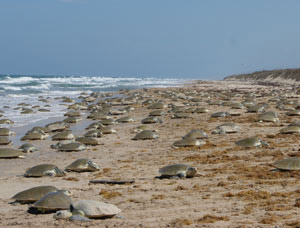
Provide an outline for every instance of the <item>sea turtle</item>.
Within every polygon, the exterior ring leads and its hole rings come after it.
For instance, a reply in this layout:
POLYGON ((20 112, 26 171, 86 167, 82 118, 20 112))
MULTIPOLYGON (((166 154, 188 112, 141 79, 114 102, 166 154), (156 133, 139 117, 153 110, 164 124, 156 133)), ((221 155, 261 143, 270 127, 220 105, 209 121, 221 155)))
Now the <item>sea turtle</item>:
POLYGON ((259 122, 278 122, 279 120, 277 113, 276 113, 272 111, 268 111, 258 115, 257 120, 259 122))
POLYGON ((83 119, 79 117, 69 117, 63 120, 63 121, 67 123, 77 123, 83 119))
POLYGON ((42 213, 51 212, 55 212, 59 210, 64 210, 69 209, 72 202, 72 201, 69 196, 64 192, 58 191, 56 192, 51 192, 45 195, 39 200, 35 202, 32 206, 32 208, 37 209, 37 211, 42 213))
POLYGON ((180 119, 193 118, 187 113, 175 113, 173 114, 172 114, 171 118, 174 119, 180 119))
POLYGON ((236 141, 235 143, 237 146, 246 147, 248 148, 253 147, 268 146, 268 143, 265 142, 261 140, 257 137, 248 137, 250 138, 246 138, 241 140, 236 141))
POLYGON ((259 113, 265 111, 265 106, 261 105, 252 105, 247 108, 247 112, 252 113, 259 113))
POLYGON ((65 168, 66 171, 83 172, 92 172, 100 170, 100 168, 97 164, 92 161, 88 159, 77 159, 65 168))
POLYGON ((63 131, 65 132, 60 132, 52 136, 52 140, 71 140, 75 138, 71 131, 63 131))
POLYGON ((132 130, 132 133, 139 133, 143 131, 144 130, 149 130, 149 125, 140 125, 138 126, 132 130))
POLYGON ((64 114, 64 116, 73 117, 80 117, 81 115, 82 114, 78 111, 68 111, 68 112, 64 114))
POLYGON ((234 133, 238 132, 240 129, 240 128, 237 124, 233 123, 224 123, 224 124, 217 126, 215 130, 212 131, 212 134, 219 134, 234 133))
POLYGON ((100 127, 99 130, 104 134, 112 134, 118 132, 111 126, 106 126, 104 127, 100 127))
POLYGON ((289 158, 277 161, 271 165, 278 169, 283 170, 300 170, 300 158, 298 157, 291 157, 289 158))
POLYGON ((8 138, 10 137, 4 136, 0 136, 0 145, 11 145, 12 143, 12 141, 8 138))
POLYGON ((82 143, 86 145, 88 145, 95 146, 100 144, 98 140, 95 138, 91 137, 87 137, 83 136, 85 137, 79 137, 74 140, 81 143, 82 143))
POLYGON ((173 145, 173 146, 178 147, 186 147, 201 146, 207 143, 205 141, 193 138, 188 137, 190 138, 185 138, 174 142, 173 145))
POLYGON ((0 124, 14 124, 14 121, 13 121, 9 119, 1 119, 0 122, 0 124))
POLYGON ((8 128, 0 128, 0 136, 8 136, 15 135, 15 132, 12 131, 8 128))
POLYGON ((201 130, 197 129, 193 129, 184 136, 182 137, 185 138, 192 138, 199 139, 208 138, 208 137, 207 133, 201 130))
POLYGON ((66 122, 62 121, 56 121, 58 122, 54 122, 46 125, 46 127, 50 132, 61 131, 62 131, 68 128, 69 126, 66 122))
POLYGON ((210 111, 208 109, 203 107, 198 107, 200 108, 196 108, 194 111, 194 113, 207 113, 210 111))
POLYGON ((66 175, 64 171, 60 169, 56 166, 52 164, 41 164, 36 166, 35 166, 31 168, 27 169, 24 175, 26 177, 35 177, 50 176, 54 177, 55 176, 59 177, 64 176, 66 175))
POLYGON ((164 111, 159 109, 160 110, 155 110, 149 113, 149 116, 161 116, 165 115, 165 112, 164 111))
POLYGON ((20 149, 25 153, 29 153, 34 152, 39 150, 36 148, 36 147, 29 143, 25 143, 23 144, 18 148, 20 149))
POLYGON ((104 119, 106 120, 102 120, 100 121, 102 125, 103 124, 105 126, 109 125, 113 125, 116 124, 115 120, 113 119, 104 119))
POLYGON ((167 108, 167 105, 163 103, 159 102, 155 103, 154 103, 146 108, 150 109, 162 109, 167 108))
POLYGON ((155 139, 159 137, 159 134, 154 130, 143 130, 143 131, 137 134, 133 139, 134 140, 140 140, 155 139))
POLYGON ((0 159, 17 158, 24 158, 24 154, 22 150, 15 149, 11 148, 0 148, 0 159))
POLYGON ((25 203, 31 203, 35 202, 39 200, 45 195, 51 192, 57 192, 58 190, 56 187, 52 186, 39 186, 37 187, 29 188, 29 189, 22 191, 14 195, 12 198, 13 199, 17 202, 24 204, 25 203))
POLYGON ((128 112, 125 110, 117 109, 113 109, 109 111, 109 114, 112 115, 122 115, 128 112))
POLYGON ((97 129, 101 127, 104 127, 104 125, 99 122, 96 122, 92 123, 84 129, 88 129, 86 130, 90 129, 97 129))
POLYGON ((217 112, 212 114, 211 116, 212 118, 227 117, 231 116, 229 112, 221 111, 222 112, 217 112))
POLYGON ((41 132, 37 132, 36 131, 32 132, 28 132, 25 134, 26 135, 22 137, 21 140, 42 140, 46 139, 49 135, 45 133, 41 132))
POLYGON ((290 125, 292 126, 288 126, 281 129, 280 132, 282 134, 295 134, 295 133, 299 134, 300 132, 300 126, 294 125, 290 125))
POLYGON ((168 165, 159 169, 159 173, 162 175, 157 178, 190 178, 194 177, 197 172, 196 168, 190 166, 185 164, 174 164, 172 165, 168 165))
POLYGON ((83 135, 86 137, 92 137, 99 138, 103 136, 103 133, 99 130, 91 130, 87 132, 83 135))
POLYGON ((59 143, 55 145, 57 146, 53 146, 50 148, 57 149, 60 151, 67 152, 78 151, 82 151, 86 150, 86 146, 82 143, 78 142, 72 142, 70 143, 63 144, 59 143))
POLYGON ((141 123, 144 124, 151 124, 158 123, 162 123, 162 120, 160 118, 153 116, 149 117, 148 117, 142 120, 141 123))
POLYGON ((112 217, 121 212, 121 210, 117 207, 115 205, 99 201, 89 200, 80 200, 76 202, 75 202, 70 205, 70 211, 71 211, 73 215, 80 215, 89 218, 107 218, 112 217))
POLYGON ((127 123, 134 122, 134 119, 131 117, 123 117, 116 120, 118 123, 127 123))
POLYGON ((300 110, 291 110, 287 112, 286 111, 286 115, 291 116, 300 116, 300 110))

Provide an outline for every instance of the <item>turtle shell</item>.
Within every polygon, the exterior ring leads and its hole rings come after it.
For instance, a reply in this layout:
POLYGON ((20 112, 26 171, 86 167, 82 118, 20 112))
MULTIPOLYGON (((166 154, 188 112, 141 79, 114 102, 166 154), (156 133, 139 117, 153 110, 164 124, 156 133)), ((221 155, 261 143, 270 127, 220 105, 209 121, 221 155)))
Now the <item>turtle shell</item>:
POLYGON ((173 146, 178 147, 185 147, 200 146, 206 144, 205 141, 200 140, 193 138, 188 137, 190 138, 185 138, 174 142, 173 145, 173 146))
POLYGON ((73 214, 82 213, 85 217, 89 218, 93 218, 112 217, 122 211, 119 208, 112 204, 105 203, 105 202, 89 200, 81 200, 71 204, 70 209, 73 214))
POLYGON ((160 170, 159 168, 159 173, 162 175, 171 176, 175 176, 180 172, 186 172, 190 166, 183 164, 172 164, 174 165, 169 165, 161 168, 160 170))
POLYGON ((62 192, 50 192, 44 196, 39 200, 32 205, 32 207, 43 213, 48 212, 54 212, 60 210, 65 210, 69 209, 72 202, 69 196, 68 196, 62 192))
POLYGON ((143 130, 143 131, 137 134, 133 139, 134 140, 140 140, 155 139, 159 137, 159 135, 156 131, 150 130, 143 130))
POLYGON ((10 158, 14 158, 23 157, 23 153, 24 154, 22 150, 15 149, 11 148, 0 148, 0 159, 10 158))
POLYGON ((276 162, 272 164, 275 168, 283 170, 300 170, 300 158, 298 157, 293 157, 289 158, 277 161, 276 162))
POLYGON ((97 164, 88 159, 77 159, 65 168, 66 171, 84 172, 91 172, 99 170, 100 168, 97 164))
POLYGON ((14 195, 14 196, 11 198, 16 200, 16 202, 26 203, 30 203, 35 202, 41 199, 42 197, 51 192, 56 192, 58 189, 56 187, 52 186, 37 186, 39 187, 34 187, 20 192, 14 195))
POLYGON ((56 166, 52 164, 41 164, 28 169, 25 173, 24 176, 27 177, 34 177, 51 176, 65 176, 65 173, 56 166))
POLYGON ((73 142, 71 143, 63 144, 58 147, 59 152, 60 151, 64 151, 68 152, 73 151, 82 151, 86 149, 86 146, 83 144, 79 142, 73 142))

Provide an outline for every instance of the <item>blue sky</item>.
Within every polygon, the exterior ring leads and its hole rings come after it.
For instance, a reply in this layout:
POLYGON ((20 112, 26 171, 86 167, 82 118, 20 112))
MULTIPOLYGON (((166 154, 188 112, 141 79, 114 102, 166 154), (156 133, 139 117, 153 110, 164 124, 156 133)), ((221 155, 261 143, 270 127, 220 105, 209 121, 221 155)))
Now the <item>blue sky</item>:
POLYGON ((295 68, 300 67, 300 1, 296 0, 186 0, 0 0, 0 74, 75 75, 172 77, 208 79, 220 79, 227 75, 250 72, 265 69, 295 68))

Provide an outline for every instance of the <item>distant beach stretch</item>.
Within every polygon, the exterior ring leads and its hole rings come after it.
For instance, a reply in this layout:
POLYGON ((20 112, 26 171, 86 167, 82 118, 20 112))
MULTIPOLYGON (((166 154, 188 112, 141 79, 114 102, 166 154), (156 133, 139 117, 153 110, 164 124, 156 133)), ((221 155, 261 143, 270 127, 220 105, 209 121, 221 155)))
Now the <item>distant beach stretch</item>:
POLYGON ((171 79, 107 79, 52 77, 4 76, 0 82, 2 103, 0 160, 1 164, 0 212, 1 216, 1 226, 28 227, 53 226, 60 227, 200 227, 269 227, 279 223, 282 227, 292 227, 297 218, 299 191, 296 183, 300 162, 298 158, 299 110, 299 91, 291 86, 273 86, 259 85, 255 82, 235 81, 194 81, 171 79), (108 90, 99 92, 101 85, 108 90))

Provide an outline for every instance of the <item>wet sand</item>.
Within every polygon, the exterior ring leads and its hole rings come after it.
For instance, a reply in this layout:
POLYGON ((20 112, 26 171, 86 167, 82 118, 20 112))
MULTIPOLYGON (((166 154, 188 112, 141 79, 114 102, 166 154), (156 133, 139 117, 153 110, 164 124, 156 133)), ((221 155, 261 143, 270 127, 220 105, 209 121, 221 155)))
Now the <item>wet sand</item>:
MULTIPOLYGON (((147 140, 139 141, 131 140, 135 135, 131 130, 142 124, 141 120, 147 117, 151 110, 141 104, 142 100, 131 106, 136 109, 122 116, 132 116, 136 122, 113 125, 118 133, 103 136, 98 140, 104 145, 99 145, 82 152, 59 152, 49 148, 54 142, 50 139, 30 142, 38 147, 39 151, 25 155, 25 159, 0 159, 0 227, 176 227, 299 227, 299 204, 295 203, 300 196, 299 171, 285 172, 272 171, 271 163, 290 156, 299 156, 299 135, 286 135, 278 134, 280 129, 292 122, 300 120, 298 116, 288 117, 286 111, 276 109, 276 102, 269 102, 269 98, 284 97, 288 100, 298 100, 297 95, 284 94, 289 88, 265 86, 236 82, 198 82, 178 88, 150 89, 144 93, 162 100, 166 104, 175 103, 180 104, 189 103, 192 108, 205 107, 209 108, 209 113, 190 113, 190 119, 171 119, 171 112, 160 118, 164 123, 148 125, 159 132, 160 137, 155 140, 147 140), (38 185, 52 185, 58 188, 67 189, 73 192, 72 200, 91 199, 112 203, 123 211, 115 218, 86 222, 73 222, 53 219, 53 214, 34 215, 27 212, 29 205, 12 205, 10 198, 18 192, 38 185), (101 166, 101 171, 90 173, 69 173, 64 177, 25 178, 23 175, 26 169, 42 163, 53 163, 62 169, 78 158, 89 158, 101 166), (237 94, 229 99, 233 101, 242 102, 248 94, 254 96, 255 102, 268 102, 270 110, 276 111, 279 115, 279 123, 260 123, 255 121, 257 114, 246 112, 246 108, 236 110, 223 105, 208 105, 208 101, 226 101, 233 93, 237 94), (196 167, 201 175, 187 179, 154 179, 159 174, 158 169, 165 165, 183 163, 196 167), (205 146, 186 148, 173 148, 172 144, 194 128, 204 130, 208 135, 205 146), (235 146, 234 141, 252 136, 258 136, 271 146, 245 149, 235 146), (241 128, 239 133, 219 135, 210 133, 217 126, 226 122, 236 122, 241 128), (135 179, 135 184, 117 185, 88 184, 90 179, 135 179), (233 116, 222 118, 210 118, 211 114, 218 111, 240 112, 240 116, 233 116), (174 91, 174 96, 165 96, 165 91, 174 91), (190 102, 191 97, 200 98, 201 102, 190 102)), ((78 126, 72 127, 74 134, 79 135, 88 122, 85 118, 78 126)), ((114 109, 127 106, 113 106, 114 109)))

